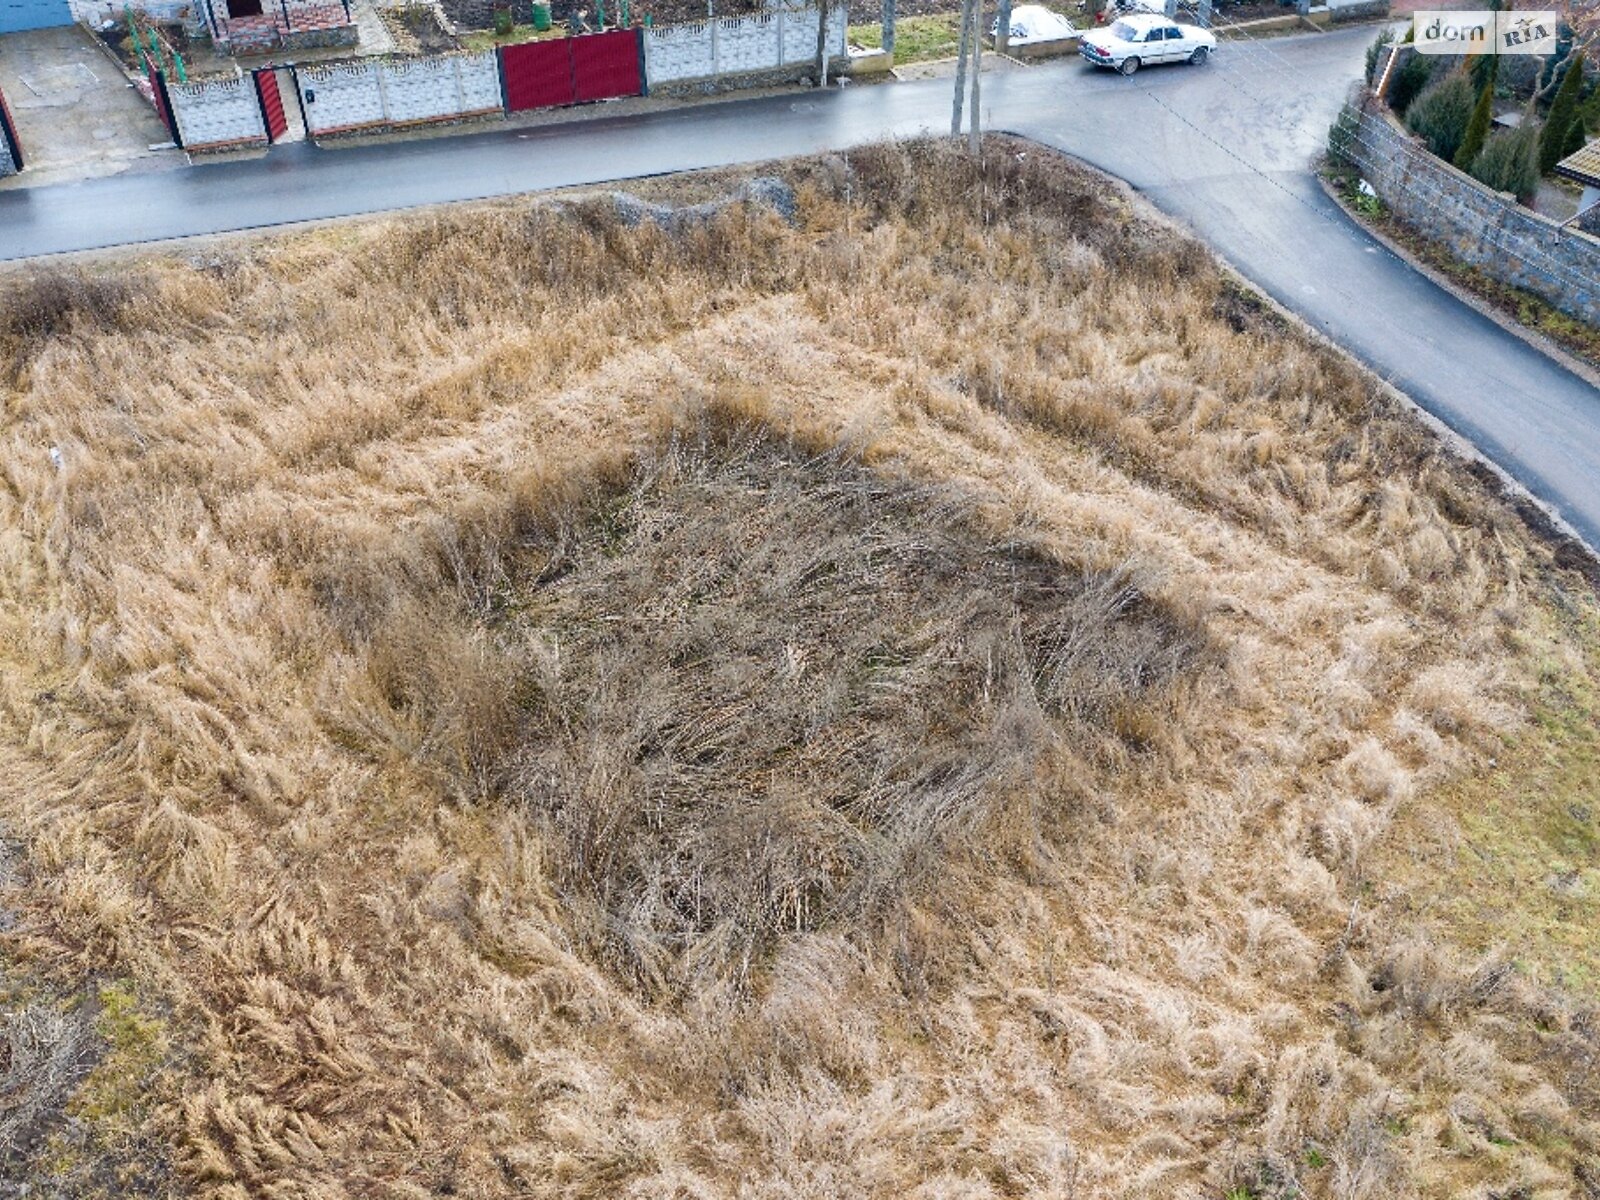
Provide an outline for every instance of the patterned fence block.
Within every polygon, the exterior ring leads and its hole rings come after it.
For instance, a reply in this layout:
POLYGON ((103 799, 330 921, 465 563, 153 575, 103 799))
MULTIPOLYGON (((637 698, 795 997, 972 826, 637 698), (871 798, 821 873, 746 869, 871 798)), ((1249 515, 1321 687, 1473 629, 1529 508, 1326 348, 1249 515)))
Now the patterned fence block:
POLYGON ((719 20, 716 24, 717 74, 746 73, 764 70, 781 65, 783 12, 768 12, 753 16, 719 20))
POLYGON ((481 53, 457 56, 462 107, 461 114, 471 114, 503 110, 497 57, 492 50, 481 53))
POLYGON ((300 67, 295 72, 310 134, 316 135, 382 125, 386 123, 382 84, 379 67, 370 63, 350 63, 333 65, 300 67))
MULTIPOLYGON (((792 9, 778 8, 762 14, 655 28, 645 33, 646 75, 651 86, 682 80, 709 79, 724 75, 746 75, 815 61, 819 13, 815 8, 792 9)), ((847 55, 847 13, 842 4, 829 14, 829 43, 831 56, 847 55)))
POLYGON ((168 81, 168 96, 184 148, 193 150, 228 146, 266 143, 267 134, 258 99, 251 80, 246 77, 181 84, 168 81))
POLYGON ((652 84, 707 77, 717 74, 712 30, 709 21, 657 27, 645 33, 647 81, 652 84))
POLYGON ((385 118, 391 125, 447 119, 501 110, 498 75, 494 52, 400 60, 383 64, 381 69, 385 118))
POLYGON ((461 110, 457 95, 454 59, 445 57, 396 61, 382 65, 382 93, 385 120, 390 123, 406 123, 431 120, 461 110))
MULTIPOLYGON (((800 9, 783 11, 783 39, 781 51, 781 64, 815 61, 816 43, 818 27, 818 9, 800 9)), ((831 55, 847 55, 847 13, 844 5, 837 5, 830 14, 829 43, 831 55)))

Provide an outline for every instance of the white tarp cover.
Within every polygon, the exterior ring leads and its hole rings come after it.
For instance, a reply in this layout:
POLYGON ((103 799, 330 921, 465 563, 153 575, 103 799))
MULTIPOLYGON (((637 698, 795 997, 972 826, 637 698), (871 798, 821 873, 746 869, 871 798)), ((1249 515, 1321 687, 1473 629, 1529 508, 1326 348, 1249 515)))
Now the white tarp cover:
POLYGON ((1012 12, 1009 41, 1012 45, 1051 41, 1075 37, 1079 32, 1067 18, 1043 6, 1030 4, 1016 7, 1012 12))

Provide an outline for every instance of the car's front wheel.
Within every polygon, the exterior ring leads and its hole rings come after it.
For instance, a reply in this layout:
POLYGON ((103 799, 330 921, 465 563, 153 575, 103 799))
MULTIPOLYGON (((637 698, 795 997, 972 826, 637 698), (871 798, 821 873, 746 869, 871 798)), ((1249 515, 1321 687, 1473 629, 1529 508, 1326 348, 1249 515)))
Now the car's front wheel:
POLYGON ((1129 56, 1119 65, 1118 70, 1125 76, 1132 76, 1138 71, 1141 65, 1141 60, 1135 56, 1129 56))
POLYGON ((1199 66, 1205 64, 1209 56, 1209 48, 1203 46, 1195 49, 1192 53, 1188 61, 1193 65, 1199 66))

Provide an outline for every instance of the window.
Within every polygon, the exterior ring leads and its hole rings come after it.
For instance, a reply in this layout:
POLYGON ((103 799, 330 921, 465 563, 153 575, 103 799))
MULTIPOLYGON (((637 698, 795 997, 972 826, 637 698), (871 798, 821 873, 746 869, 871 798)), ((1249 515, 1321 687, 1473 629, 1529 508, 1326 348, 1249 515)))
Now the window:
POLYGON ((1137 30, 1131 25, 1124 21, 1117 21, 1111 27, 1110 33, 1119 40, 1127 42, 1132 42, 1140 40, 1137 30))
POLYGON ((1182 36, 1181 30, 1175 26, 1168 26, 1165 31, 1165 37, 1169 40, 1181 40, 1182 36))

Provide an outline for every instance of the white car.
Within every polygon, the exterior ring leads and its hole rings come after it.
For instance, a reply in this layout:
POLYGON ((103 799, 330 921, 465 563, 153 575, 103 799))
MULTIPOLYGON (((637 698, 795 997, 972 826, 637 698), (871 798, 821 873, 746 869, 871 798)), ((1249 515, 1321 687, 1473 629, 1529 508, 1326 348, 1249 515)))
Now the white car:
POLYGON ((1085 32, 1080 39, 1080 55, 1093 65, 1113 68, 1125 75, 1132 75, 1143 66, 1177 62, 1204 64, 1215 49, 1217 41, 1214 35, 1202 28, 1176 23, 1163 15, 1139 13, 1121 17, 1108 27, 1085 32))

